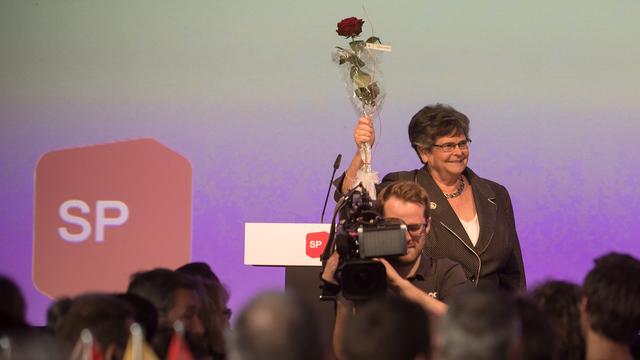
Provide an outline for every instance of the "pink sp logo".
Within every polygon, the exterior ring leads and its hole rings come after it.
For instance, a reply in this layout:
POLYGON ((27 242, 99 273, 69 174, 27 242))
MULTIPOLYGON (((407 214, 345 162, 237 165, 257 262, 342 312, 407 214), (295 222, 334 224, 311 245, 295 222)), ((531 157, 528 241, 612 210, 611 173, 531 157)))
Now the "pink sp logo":
POLYGON ((319 258, 324 250, 329 236, 328 232, 322 231, 324 232, 318 232, 308 233, 306 236, 306 255, 312 258, 319 258))
POLYGON ((36 168, 33 255, 33 281, 39 291, 51 297, 72 296, 89 291, 118 292, 126 288, 131 273, 160 266, 174 268, 189 261, 191 256, 192 171, 190 162, 186 158, 153 139, 139 139, 119 142, 52 151, 44 155, 39 161, 36 168))

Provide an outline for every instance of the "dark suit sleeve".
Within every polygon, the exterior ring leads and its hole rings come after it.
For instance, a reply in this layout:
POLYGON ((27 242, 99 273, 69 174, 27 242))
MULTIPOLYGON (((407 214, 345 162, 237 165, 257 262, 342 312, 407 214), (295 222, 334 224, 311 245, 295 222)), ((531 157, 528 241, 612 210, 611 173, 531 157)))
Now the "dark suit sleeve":
POLYGON ((380 191, 392 183, 401 179, 401 173, 399 172, 392 172, 394 173, 390 173, 383 177, 383 178, 376 188, 378 192, 380 191))
POLYGON ((507 221, 510 236, 513 242, 513 248, 508 260, 498 273, 500 287, 510 291, 526 290, 526 282, 525 271, 518 237, 515 224, 513 209, 510 197, 505 188, 506 196, 506 213, 508 217, 507 221))
MULTIPOLYGON (((387 186, 392 183, 396 181, 403 180, 412 180, 412 172, 408 172, 398 172, 390 173, 385 176, 380 183, 376 185, 376 192, 379 193, 387 186)), ((334 199, 337 203, 344 195, 341 191, 342 187, 345 177, 345 173, 341 173, 343 174, 332 183, 336 189, 334 193, 334 199)))
POLYGON ((343 172, 341 176, 338 178, 334 180, 333 185, 335 186, 334 199, 337 203, 344 195, 341 191, 342 187, 345 177, 346 173, 343 172))
POLYGON ((390 173, 383 177, 380 183, 376 187, 377 193, 379 193, 386 187, 395 182, 400 181, 414 181, 417 169, 412 171, 403 171, 390 173))
POLYGON ((438 286, 438 298, 445 303, 452 297, 461 292, 473 288, 473 284, 466 278, 463 268, 460 264, 448 259, 440 259, 438 266, 439 267, 437 276, 438 286))

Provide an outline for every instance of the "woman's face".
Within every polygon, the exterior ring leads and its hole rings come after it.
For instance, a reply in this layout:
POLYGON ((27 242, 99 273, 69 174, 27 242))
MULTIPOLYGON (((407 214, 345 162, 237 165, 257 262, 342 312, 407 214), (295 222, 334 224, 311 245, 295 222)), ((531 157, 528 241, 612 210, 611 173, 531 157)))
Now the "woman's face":
POLYGON ((462 133, 457 135, 451 135, 438 138, 432 148, 428 150, 424 149, 420 149, 420 154, 422 161, 427 163, 433 171, 443 175, 459 176, 464 170, 468 164, 469 151, 468 147, 462 148, 456 145, 467 140, 466 136, 462 133), (440 145, 449 145, 453 144, 454 146, 450 152, 446 152, 440 145))

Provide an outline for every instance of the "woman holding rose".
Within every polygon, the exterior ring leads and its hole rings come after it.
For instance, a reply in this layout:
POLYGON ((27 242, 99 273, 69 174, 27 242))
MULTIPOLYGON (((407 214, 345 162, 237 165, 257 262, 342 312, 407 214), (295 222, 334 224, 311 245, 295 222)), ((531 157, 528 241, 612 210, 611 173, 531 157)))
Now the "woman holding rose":
MULTIPOLYGON (((526 282, 519 241, 516 231, 511 201, 507 190, 502 185, 480 177, 467 167, 470 142, 468 117, 448 105, 437 104, 426 106, 414 115, 410 122, 408 131, 411 144, 424 166, 417 170, 395 172, 386 175, 378 186, 378 191, 395 181, 414 181, 423 187, 429 195, 432 221, 427 238, 426 252, 429 256, 438 258, 446 257, 461 264, 467 277, 475 286, 497 288, 509 291, 525 290, 526 282)), ((337 183, 341 192, 345 193, 357 184, 355 179, 358 170, 362 165, 361 155, 357 152, 342 178, 337 183)), ((361 117, 354 130, 354 139, 358 147, 365 142, 373 144, 375 140, 375 133, 369 118, 361 117)))

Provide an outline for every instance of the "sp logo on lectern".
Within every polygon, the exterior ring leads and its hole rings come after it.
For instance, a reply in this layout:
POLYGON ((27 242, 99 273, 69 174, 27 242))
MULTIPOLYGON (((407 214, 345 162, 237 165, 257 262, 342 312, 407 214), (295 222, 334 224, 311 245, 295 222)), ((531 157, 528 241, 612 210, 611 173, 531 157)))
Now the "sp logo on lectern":
POLYGON ((312 258, 319 258, 323 251, 326 245, 329 236, 329 232, 324 231, 318 232, 308 233, 306 237, 306 255, 312 258))
POLYGON ((33 257, 33 280, 36 287, 43 293, 52 297, 70 296, 89 291, 124 291, 131 273, 156 267, 177 267, 189 261, 191 254, 191 236, 192 178, 191 165, 187 159, 153 139, 141 139, 114 143, 53 151, 44 155, 37 164, 35 182, 34 246, 33 257))

